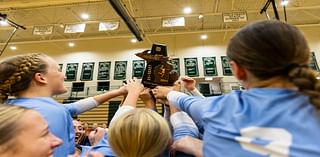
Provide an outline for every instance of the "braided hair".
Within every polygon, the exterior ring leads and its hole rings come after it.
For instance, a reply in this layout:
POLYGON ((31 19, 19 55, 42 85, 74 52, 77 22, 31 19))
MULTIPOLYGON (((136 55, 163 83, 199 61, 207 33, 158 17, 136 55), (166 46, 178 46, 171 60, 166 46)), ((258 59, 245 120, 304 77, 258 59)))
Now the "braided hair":
POLYGON ((9 58, 0 62, 0 102, 4 102, 10 95, 13 96, 18 92, 25 90, 28 88, 33 78, 35 73, 41 72, 42 73, 46 73, 47 65, 47 64, 42 58, 47 55, 34 53, 32 54, 20 55, 12 57, 9 58))
POLYGON ((309 62, 311 53, 304 35, 294 26, 280 21, 272 21, 260 21, 246 26, 233 36, 228 45, 227 52, 227 56, 232 60, 244 67, 257 78, 261 80, 266 80, 278 76, 284 78, 295 85, 302 94, 309 96, 311 102, 320 112, 320 82, 316 78, 316 72, 307 66, 309 62))

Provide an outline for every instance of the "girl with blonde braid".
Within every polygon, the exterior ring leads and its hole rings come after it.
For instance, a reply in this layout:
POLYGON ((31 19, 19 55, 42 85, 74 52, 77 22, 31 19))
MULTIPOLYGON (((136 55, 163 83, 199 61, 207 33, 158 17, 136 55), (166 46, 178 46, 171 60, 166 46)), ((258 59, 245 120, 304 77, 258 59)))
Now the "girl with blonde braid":
POLYGON ((63 140, 63 144, 56 149, 54 153, 54 157, 65 157, 74 153, 75 149, 74 139, 75 135, 73 127, 72 116, 76 115, 89 110, 114 97, 126 94, 126 91, 123 87, 97 96, 87 98, 74 103, 62 105, 51 98, 54 95, 65 93, 67 91, 63 84, 64 80, 64 75, 60 70, 59 65, 49 56, 42 54, 27 54, 11 57, 0 62, 0 98, 2 102, 6 101, 6 103, 33 109, 39 112, 47 122, 49 126, 49 130, 56 136, 63 140), (7 100, 8 96, 14 96, 14 99, 7 100))
POLYGON ((320 81, 316 79, 316 73, 308 67, 310 56, 310 51, 306 40, 301 32, 295 27, 289 24, 278 21, 261 21, 249 25, 243 28, 231 38, 227 49, 227 53, 234 76, 246 87, 247 91, 235 91, 225 95, 207 98, 192 97, 165 87, 158 87, 153 90, 156 98, 164 98, 168 99, 169 103, 188 113, 193 119, 202 121, 201 123, 204 130, 203 141, 203 152, 204 156, 216 157, 263 157, 267 156, 274 157, 285 157, 289 156, 306 157, 320 157, 320 81))

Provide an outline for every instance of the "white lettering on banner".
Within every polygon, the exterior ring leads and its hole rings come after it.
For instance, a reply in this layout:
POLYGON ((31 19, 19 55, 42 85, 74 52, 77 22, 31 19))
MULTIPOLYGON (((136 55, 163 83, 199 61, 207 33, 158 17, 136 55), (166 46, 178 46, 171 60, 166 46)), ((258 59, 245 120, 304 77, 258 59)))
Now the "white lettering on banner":
POLYGON ((236 22, 247 22, 247 16, 246 12, 233 12, 229 13, 223 13, 223 20, 225 23, 236 22))
POLYGON ((242 148, 248 151, 249 151, 263 155, 268 155, 271 157, 288 157, 289 155, 289 148, 292 142, 292 136, 289 132, 284 129, 280 128, 267 128, 253 127, 249 127, 247 128, 241 129, 241 135, 240 137, 236 137, 236 139, 240 144, 242 148), (254 141, 260 141, 267 141, 269 142, 264 145, 255 144, 254 141))
POLYGON ((48 35, 53 33, 53 26, 51 25, 47 25, 49 26, 34 26, 33 33, 33 35, 48 35))

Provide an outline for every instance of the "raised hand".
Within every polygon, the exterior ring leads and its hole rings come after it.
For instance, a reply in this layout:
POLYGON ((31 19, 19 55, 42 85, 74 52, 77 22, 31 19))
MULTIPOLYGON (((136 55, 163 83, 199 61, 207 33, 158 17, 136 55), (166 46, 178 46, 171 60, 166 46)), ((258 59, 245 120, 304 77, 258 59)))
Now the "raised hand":
POLYGON ((141 93, 143 91, 144 87, 139 80, 138 80, 134 78, 135 79, 131 79, 127 80, 126 89, 128 93, 131 92, 141 93))
POLYGON ((182 76, 180 77, 181 83, 184 87, 185 88, 189 91, 190 91, 194 90, 196 85, 196 81, 194 79, 187 76, 182 76))
POLYGON ((167 98, 167 94, 171 91, 174 90, 168 87, 160 86, 158 86, 152 90, 153 94, 154 94, 155 98, 160 99, 165 99, 167 98))

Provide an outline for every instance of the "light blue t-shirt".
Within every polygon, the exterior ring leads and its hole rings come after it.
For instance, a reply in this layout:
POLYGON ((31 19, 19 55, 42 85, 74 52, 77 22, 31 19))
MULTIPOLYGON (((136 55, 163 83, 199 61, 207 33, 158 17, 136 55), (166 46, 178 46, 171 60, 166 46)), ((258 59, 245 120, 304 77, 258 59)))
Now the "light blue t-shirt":
POLYGON ((49 127, 49 131, 59 138, 63 140, 63 144, 54 150, 54 157, 66 157, 70 154, 74 154, 75 148, 75 134, 71 115, 77 114, 77 110, 72 104, 66 105, 61 104, 49 97, 37 97, 35 98, 23 98, 11 99, 7 101, 8 104, 12 104, 32 109, 40 113, 47 122, 49 127))
POLYGON ((199 127, 204 129, 203 144, 204 156, 217 157, 277 157, 282 156, 313 157, 320 157, 320 114, 313 105, 309 103, 309 98, 296 91, 278 88, 254 88, 247 91, 236 91, 222 96, 206 98, 206 99, 190 96, 176 92, 170 92, 167 97, 170 102, 189 114, 196 122, 199 127))

